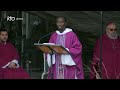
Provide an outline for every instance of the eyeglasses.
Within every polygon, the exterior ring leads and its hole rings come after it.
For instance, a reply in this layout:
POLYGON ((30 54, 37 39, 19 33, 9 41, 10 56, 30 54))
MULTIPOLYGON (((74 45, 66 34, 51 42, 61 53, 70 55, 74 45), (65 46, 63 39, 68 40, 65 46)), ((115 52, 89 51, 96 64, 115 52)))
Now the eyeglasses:
POLYGON ((111 31, 117 31, 117 29, 108 29, 111 31))

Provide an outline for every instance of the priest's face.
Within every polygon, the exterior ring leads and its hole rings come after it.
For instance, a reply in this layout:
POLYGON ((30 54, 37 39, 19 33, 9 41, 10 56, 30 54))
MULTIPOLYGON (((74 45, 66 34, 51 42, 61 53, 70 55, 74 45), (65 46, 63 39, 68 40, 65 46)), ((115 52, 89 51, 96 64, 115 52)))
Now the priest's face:
POLYGON ((111 24, 107 26, 106 31, 107 34, 109 38, 114 39, 118 38, 117 37, 117 29, 115 24, 111 24))
POLYGON ((65 29, 66 23, 64 18, 63 17, 59 17, 58 19, 57 17, 56 23, 59 31, 63 31, 65 29))
POLYGON ((8 35, 7 31, 1 31, 0 34, 0 42, 6 42, 8 39, 8 35))

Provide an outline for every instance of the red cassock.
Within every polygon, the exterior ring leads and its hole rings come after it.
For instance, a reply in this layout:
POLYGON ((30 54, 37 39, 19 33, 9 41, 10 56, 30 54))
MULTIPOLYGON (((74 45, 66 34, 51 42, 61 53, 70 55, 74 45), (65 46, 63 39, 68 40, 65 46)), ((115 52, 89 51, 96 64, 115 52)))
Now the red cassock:
POLYGON ((119 36, 117 39, 110 39, 105 33, 102 37, 102 66, 100 63, 100 39, 97 40, 94 48, 93 59, 91 67, 91 71, 90 76, 91 79, 95 78, 93 66, 95 66, 95 68, 100 68, 100 64, 102 67, 101 66, 102 70, 101 72, 102 74, 102 79, 120 79, 120 40, 119 36))
POLYGON ((1 68, 10 62, 14 60, 18 61, 19 63, 18 59, 19 61, 19 55, 17 51, 13 45, 9 42, 6 43, 0 43, 0 79, 30 79, 30 77, 28 73, 21 67, 16 68, 12 69, 14 68, 7 68, 9 67, 3 68, 1 68))

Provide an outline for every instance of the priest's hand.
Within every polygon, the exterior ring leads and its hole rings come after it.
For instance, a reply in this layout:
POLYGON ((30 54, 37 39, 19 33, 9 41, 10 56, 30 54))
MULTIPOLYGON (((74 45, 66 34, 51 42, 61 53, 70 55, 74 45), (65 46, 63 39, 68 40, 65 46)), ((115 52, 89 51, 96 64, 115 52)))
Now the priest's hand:
POLYGON ((7 67, 12 68, 16 68, 16 64, 14 62, 10 62, 9 66, 7 67))

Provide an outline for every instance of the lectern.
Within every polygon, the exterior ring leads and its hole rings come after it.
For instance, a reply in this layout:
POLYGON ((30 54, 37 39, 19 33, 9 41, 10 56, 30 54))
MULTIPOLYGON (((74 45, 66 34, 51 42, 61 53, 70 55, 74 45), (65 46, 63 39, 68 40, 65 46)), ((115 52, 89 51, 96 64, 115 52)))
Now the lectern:
POLYGON ((52 58, 53 54, 70 54, 68 50, 62 46, 61 45, 57 45, 52 43, 44 43, 42 44, 38 43, 34 43, 34 45, 38 47, 43 53, 50 54, 51 58, 51 62, 50 73, 50 78, 53 79, 53 74, 52 67, 52 63, 53 59, 52 61, 53 56, 52 58))

